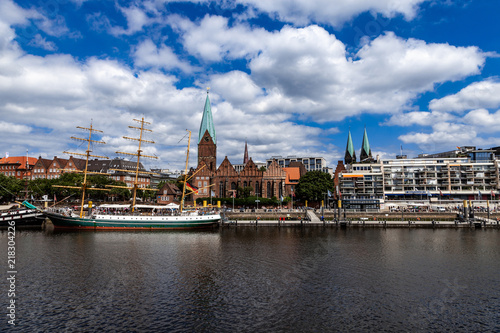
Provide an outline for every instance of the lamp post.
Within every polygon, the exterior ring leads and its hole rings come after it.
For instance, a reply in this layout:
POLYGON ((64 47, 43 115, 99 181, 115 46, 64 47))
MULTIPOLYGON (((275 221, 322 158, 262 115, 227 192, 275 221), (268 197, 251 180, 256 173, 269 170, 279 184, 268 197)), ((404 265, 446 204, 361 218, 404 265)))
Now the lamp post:
POLYGON ((230 190, 228 191, 232 192, 233 206, 233 213, 234 211, 234 202, 235 194, 236 190, 230 190))

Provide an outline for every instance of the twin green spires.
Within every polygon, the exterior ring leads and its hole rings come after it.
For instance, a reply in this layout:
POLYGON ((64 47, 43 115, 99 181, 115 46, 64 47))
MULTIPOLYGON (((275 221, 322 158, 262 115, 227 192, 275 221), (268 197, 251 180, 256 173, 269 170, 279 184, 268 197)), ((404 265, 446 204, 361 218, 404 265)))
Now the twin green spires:
POLYGON ((198 143, 200 143, 203 137, 203 136, 207 130, 211 137, 213 142, 216 144, 216 133, 213 121, 210 102, 208 94, 208 89, 207 91, 207 95, 202 120, 200 126, 198 143))
MULTIPOLYGON (((364 132, 361 150, 360 159, 360 163, 372 161, 372 155, 370 147, 366 130, 365 126, 364 132)), ((356 163, 356 156, 350 131, 349 129, 345 156, 344 160, 346 164, 351 164, 356 163)))

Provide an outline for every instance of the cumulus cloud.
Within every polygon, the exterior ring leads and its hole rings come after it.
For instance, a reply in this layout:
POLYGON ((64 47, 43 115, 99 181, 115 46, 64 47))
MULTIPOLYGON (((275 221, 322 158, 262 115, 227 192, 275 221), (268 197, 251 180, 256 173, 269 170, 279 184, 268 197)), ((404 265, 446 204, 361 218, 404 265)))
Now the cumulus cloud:
POLYGON ((421 147, 426 151, 436 151, 448 147, 454 147, 458 145, 470 145, 477 141, 477 133, 473 127, 463 124, 455 124, 443 122, 435 125, 431 133, 411 133, 399 136, 398 139, 406 143, 414 143, 421 147))
POLYGON ((185 47, 191 54, 205 61, 221 61, 242 58, 247 59, 252 81, 267 93, 280 100, 279 110, 274 109, 275 104, 260 105, 267 112, 281 111, 298 114, 322 123, 364 113, 396 113, 409 108, 413 100, 422 93, 433 90, 436 84, 460 79, 480 72, 487 56, 476 47, 457 47, 446 44, 428 44, 421 40, 401 38, 390 32, 380 36, 351 56, 346 51, 346 46, 323 28, 314 25, 303 28, 284 27, 280 31, 270 32, 260 29, 251 29, 248 25, 240 24, 230 27, 226 18, 207 16, 198 24, 176 17, 171 23, 182 32, 185 47))
POLYGON ((142 9, 137 7, 138 6, 122 7, 118 6, 119 9, 125 17, 127 21, 127 29, 119 26, 114 26, 108 31, 114 35, 131 35, 141 30, 145 25, 149 25, 151 22, 151 20, 146 13, 142 9))
POLYGON ((393 17, 399 14, 403 15, 408 20, 414 18, 420 4, 427 0, 402 0, 396 1, 390 0, 368 1, 358 0, 354 1, 350 0, 338 0, 334 2, 327 0, 318 0, 314 1, 306 0, 237 0, 238 3, 252 6, 260 11, 268 13, 273 17, 277 17, 281 20, 289 22, 299 25, 304 25, 312 23, 320 23, 338 26, 351 19, 361 13, 365 12, 380 13, 387 17, 393 17))
POLYGON ((466 114, 463 118, 463 122, 477 128, 484 133, 492 133, 500 131, 500 110, 495 111, 497 112, 491 113, 485 109, 476 109, 478 110, 473 110, 466 114))
POLYGON ((142 68, 146 67, 162 68, 168 70, 179 69, 186 73, 191 73, 196 70, 196 69, 187 62, 181 61, 171 48, 165 45, 158 47, 154 44, 152 40, 148 39, 138 45, 133 53, 135 65, 142 68))
POLYGON ((431 110, 454 112, 461 112, 478 108, 496 108, 500 107, 500 83, 497 78, 472 83, 455 94, 444 97, 440 99, 435 99, 430 102, 429 106, 431 110))
POLYGON ((413 112, 408 112, 394 115, 387 121, 383 124, 389 126, 401 126, 406 127, 415 125, 424 126, 431 126, 437 123, 452 121, 455 117, 447 113, 437 112, 411 111, 413 112))

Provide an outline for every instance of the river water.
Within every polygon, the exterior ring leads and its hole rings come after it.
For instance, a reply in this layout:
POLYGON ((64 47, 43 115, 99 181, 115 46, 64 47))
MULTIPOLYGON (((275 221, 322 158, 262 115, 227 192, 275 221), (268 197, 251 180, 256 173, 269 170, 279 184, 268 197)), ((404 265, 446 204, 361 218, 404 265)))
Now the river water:
MULTIPOLYGON (((95 331, 160 332, 287 332, 440 331, 457 332, 500 331, 500 229, 390 229, 374 228, 360 229, 240 227, 198 232, 98 232, 16 231, 16 324, 14 328, 7 322, 8 284, 5 278, 0 283, 3 314, 0 324, 0 331, 39 332, 91 332, 95 331)), ((3 277, 7 275, 7 231, 1 231, 0 238, 3 277)))

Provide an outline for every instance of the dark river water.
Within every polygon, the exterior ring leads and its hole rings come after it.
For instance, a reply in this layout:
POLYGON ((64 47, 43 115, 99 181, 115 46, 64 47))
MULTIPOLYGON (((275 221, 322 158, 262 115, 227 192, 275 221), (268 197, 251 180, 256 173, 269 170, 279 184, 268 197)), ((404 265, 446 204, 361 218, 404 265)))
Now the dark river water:
MULTIPOLYGON (((0 284, 3 310, 0 331, 41 332, 314 332, 416 331, 479 332, 500 331, 500 229, 366 229, 280 228, 269 227, 251 228, 240 227, 198 232, 91 232, 16 231, 16 328, 8 324, 7 310, 9 285, 4 277, 0 284)), ((7 277, 7 232, 2 230, 0 236, 2 275, 7 277)))

